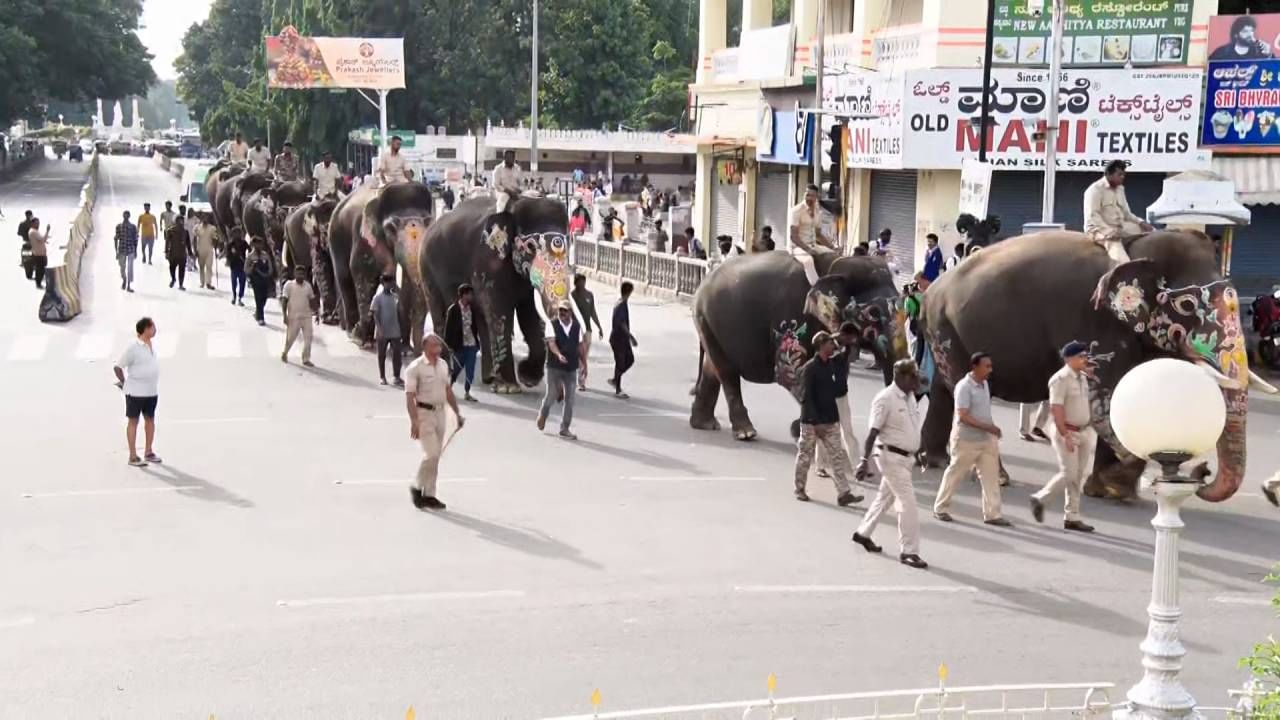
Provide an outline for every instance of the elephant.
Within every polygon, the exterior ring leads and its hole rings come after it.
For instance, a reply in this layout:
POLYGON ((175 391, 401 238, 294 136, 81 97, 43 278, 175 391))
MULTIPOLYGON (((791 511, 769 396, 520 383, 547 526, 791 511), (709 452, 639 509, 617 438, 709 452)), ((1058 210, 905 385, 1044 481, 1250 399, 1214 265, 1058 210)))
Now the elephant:
POLYGON ((285 212, 279 205, 275 188, 268 186, 255 191, 242 202, 241 217, 241 224, 250 238, 262 238, 267 240, 269 248, 275 257, 278 266, 283 268, 282 261, 285 239, 285 231, 284 226, 285 212))
POLYGON ((329 226, 329 251, 333 267, 342 327, 363 347, 372 343, 373 331, 370 304, 381 276, 394 275, 398 263, 404 275, 400 296, 402 316, 407 318, 412 347, 420 349, 426 314, 420 268, 417 261, 432 219, 433 204, 430 190, 420 183, 396 182, 381 188, 363 187, 338 201, 329 226))
POLYGON ((277 201, 280 207, 288 209, 296 208, 309 202, 311 198, 311 184, 303 180, 285 181, 276 180, 272 186, 276 194, 277 201))
MULTIPOLYGON (((1094 466, 1085 486, 1087 495, 1129 499, 1136 495, 1138 479, 1147 462, 1124 449, 1109 424, 1110 397, 1121 377, 1136 365, 1155 357, 1173 357, 1197 363, 1219 382, 1227 406, 1227 423, 1217 445, 1218 469, 1216 477, 1197 492, 1205 501, 1223 501, 1235 493, 1244 475, 1248 389, 1251 384, 1269 393, 1276 390, 1249 371, 1235 287, 1221 275, 1211 239, 1198 232, 1157 231, 1123 239, 1130 261, 1117 265, 1102 246, 1079 232, 1053 231, 1013 238, 992 245, 942 275, 926 292, 921 325, 937 364, 922 439, 928 455, 944 457, 954 409, 953 386, 966 374, 971 353, 981 351, 991 355, 995 370, 989 381, 992 395, 1011 402, 1038 403, 1048 398, 1047 381, 1062 365, 1057 351, 1072 339, 1088 344, 1094 369, 1089 382, 1094 425, 1100 437, 1094 466)), ((1203 463, 1194 472, 1203 478, 1209 471, 1203 463)))
POLYGON ((244 227, 244 207, 247 200, 255 193, 261 190, 270 188, 273 181, 271 176, 265 173, 245 172, 231 179, 229 185, 229 198, 232 226, 244 227))
POLYGON ((797 371, 813 355, 812 336, 819 330, 836 333, 844 322, 852 322, 858 327, 860 348, 872 352, 884 371, 886 385, 891 379, 893 359, 903 354, 894 339, 900 332, 897 322, 897 296, 893 277, 883 259, 862 256, 842 257, 822 248, 813 257, 820 279, 811 286, 801 263, 784 251, 758 252, 726 262, 706 276, 693 301, 693 319, 701 344, 698 375, 689 424, 695 429, 718 430, 715 408, 723 386, 735 439, 752 440, 757 434, 742 399, 741 380, 762 384, 777 383, 794 394, 798 393, 797 371))
POLYGON ((430 227, 418 262, 435 328, 444 328, 446 309, 455 299, 458 286, 471 283, 488 322, 482 338, 482 379, 501 394, 522 392, 522 386, 532 387, 542 380, 546 355, 543 316, 554 316, 554 306, 567 300, 574 270, 568 255, 567 216, 564 206, 555 201, 536 197, 520 197, 502 213, 495 213, 496 202, 489 196, 464 201, 430 227), (529 356, 517 363, 512 349, 513 323, 518 323, 529 350, 529 356))
POLYGON ((230 238, 230 231, 236 224, 231 215, 231 181, 247 169, 246 165, 231 163, 226 160, 219 160, 209 171, 205 183, 206 195, 209 201, 214 220, 225 241, 230 238))
POLYGON ((286 251, 285 260, 286 276, 292 277, 294 266, 304 266, 320 297, 322 322, 334 325, 338 320, 338 300, 334 276, 333 263, 329 253, 329 228, 338 200, 332 196, 295 207, 289 214, 285 222, 286 251))

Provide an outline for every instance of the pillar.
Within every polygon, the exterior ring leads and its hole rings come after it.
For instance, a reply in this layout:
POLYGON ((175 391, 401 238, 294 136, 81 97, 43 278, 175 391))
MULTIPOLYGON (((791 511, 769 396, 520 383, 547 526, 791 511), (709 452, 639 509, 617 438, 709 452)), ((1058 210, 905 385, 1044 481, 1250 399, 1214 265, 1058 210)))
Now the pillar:
POLYGON ((818 11, 818 3, 824 0, 793 0, 792 9, 792 22, 796 32, 796 45, 810 45, 816 34, 818 11))
MULTIPOLYGON (((912 258, 898 258, 899 262, 905 264, 909 260, 912 271, 922 267, 926 243, 925 237, 929 232, 939 235, 939 247, 949 248, 962 241, 964 237, 956 231, 955 224, 958 214, 961 172, 957 170, 922 170, 918 172, 916 227, 907 231, 913 232, 915 250, 912 258)), ((895 227, 895 236, 899 233, 895 227)))
POLYGON ((699 0, 699 41, 696 83, 701 85, 706 82, 711 70, 711 55, 717 51, 725 48, 727 40, 727 0, 699 0))
POLYGON ((715 171, 713 151, 711 146, 699 147, 696 157, 695 178, 695 195, 691 213, 691 225, 694 229, 696 237, 706 243, 711 240, 710 235, 712 227, 711 214, 711 198, 715 190, 715 171))
POLYGON ((768 28, 772 26, 772 18, 773 12, 772 0, 742 0, 742 27, 743 31, 750 30, 768 28))

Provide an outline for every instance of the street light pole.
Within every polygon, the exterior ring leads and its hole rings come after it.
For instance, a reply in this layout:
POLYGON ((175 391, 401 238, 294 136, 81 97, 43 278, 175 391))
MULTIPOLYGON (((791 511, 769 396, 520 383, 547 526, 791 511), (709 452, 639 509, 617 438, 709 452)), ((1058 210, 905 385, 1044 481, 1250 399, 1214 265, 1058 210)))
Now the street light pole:
POLYGON ((531 132, 530 171, 535 174, 538 170, 538 134, 539 110, 538 106, 539 72, 538 52, 539 38, 538 26, 539 0, 533 0, 532 25, 532 61, 531 84, 531 132))
POLYGON ((1059 95, 1062 51, 1065 17, 1065 0, 1052 0, 1052 33, 1049 51, 1051 52, 1049 86, 1045 131, 1044 175, 1042 205, 1042 223, 1053 223, 1055 198, 1057 143, 1059 132, 1059 95))
MULTIPOLYGON (((817 11, 817 37, 814 50, 816 59, 815 90, 815 97, 814 108, 820 110, 823 106, 823 91, 825 67, 825 0, 819 0, 817 11)), ((814 117, 811 149, 812 161, 812 184, 821 188, 822 170, 821 140, 822 136, 821 113, 814 117)))

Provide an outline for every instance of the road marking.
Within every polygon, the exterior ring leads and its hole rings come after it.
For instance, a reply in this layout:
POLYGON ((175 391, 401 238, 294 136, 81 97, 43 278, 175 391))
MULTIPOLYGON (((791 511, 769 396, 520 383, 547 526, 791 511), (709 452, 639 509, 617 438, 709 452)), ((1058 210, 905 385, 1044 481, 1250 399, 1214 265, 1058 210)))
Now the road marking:
POLYGON ((35 624, 35 618, 30 616, 16 618, 0 619, 0 629, 6 629, 29 626, 35 624))
POLYGON ((48 335, 26 335, 15 338, 8 355, 8 361, 33 361, 41 359, 46 352, 50 339, 48 335))
POLYGON ((522 590, 492 590, 490 591, 469 591, 391 594, 363 596, 282 600, 277 601, 277 607, 309 607, 374 603, 455 600, 503 598, 518 598, 526 596, 522 590))
POLYGON ((1269 597, 1260 595, 1219 595, 1212 598, 1211 602, 1222 604, 1235 605, 1257 606, 1262 607, 1270 606, 1272 601, 1269 597))
POLYGON ((632 412, 628 413, 601 413, 596 416, 604 418, 611 417, 685 417, 689 413, 681 412, 632 412))
POLYGON ((76 359, 91 361, 105 359, 111 353, 113 342, 112 336, 105 333, 92 333, 81 336, 75 354, 76 359))
POLYGON ((620 476, 620 479, 645 482, 671 482, 694 481, 764 481, 766 478, 759 476, 620 476))
POLYGON ((210 358, 236 358, 242 356, 241 340, 238 332, 230 331, 211 331, 207 337, 207 353, 210 358))
POLYGON ((734 592, 756 594, 812 594, 835 593, 886 594, 901 593, 976 593, 979 589, 969 586, 918 586, 896 585, 747 585, 734 587, 734 592))
POLYGON ((168 492, 175 492, 202 489, 197 485, 188 485, 186 486, 174 486, 139 488, 121 488, 107 489, 63 491, 43 493, 23 493, 21 497, 28 499, 63 497, 93 496, 133 494, 168 492))
MULTIPOLYGON (((341 480, 333 480, 333 485, 348 486, 408 485, 411 483, 406 479, 373 479, 341 480)), ((441 478, 438 482, 452 484, 475 483, 481 483, 488 482, 488 478, 476 477, 462 477, 460 478, 441 478)))
POLYGON ((230 417, 228 418, 199 418, 179 419, 167 420, 168 424, 186 425, 205 424, 220 424, 266 422, 269 418, 261 417, 230 417))
POLYGON ((179 333, 168 332, 163 334, 157 334, 153 339, 153 347, 157 357, 163 359, 172 358, 176 352, 180 337, 179 333))

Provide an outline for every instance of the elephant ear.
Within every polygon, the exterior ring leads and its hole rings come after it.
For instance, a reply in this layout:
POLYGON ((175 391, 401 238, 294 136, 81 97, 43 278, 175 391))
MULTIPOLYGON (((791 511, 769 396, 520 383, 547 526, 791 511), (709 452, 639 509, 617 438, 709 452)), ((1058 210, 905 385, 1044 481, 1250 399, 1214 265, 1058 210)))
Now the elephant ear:
POLYGON ((512 217, 509 213, 491 214, 486 220, 482 235, 483 241, 499 260, 505 260, 510 257, 516 230, 512 217))
POLYGON ((804 308, 806 313, 816 318, 828 332, 837 333, 843 321, 843 310, 851 298, 845 287, 845 282, 840 276, 828 275, 821 278, 815 283, 807 294, 804 308))
POLYGON ((1161 281, 1160 273, 1154 262, 1145 258, 1120 264, 1105 274, 1099 281, 1092 299, 1096 310, 1104 310, 1110 312, 1138 333, 1144 333, 1149 326, 1156 303, 1161 281))
POLYGON ((361 227, 361 237, 370 248, 376 248, 380 241, 383 230, 382 224, 379 219, 381 205, 380 201, 381 197, 378 195, 371 199, 363 208, 361 227))

